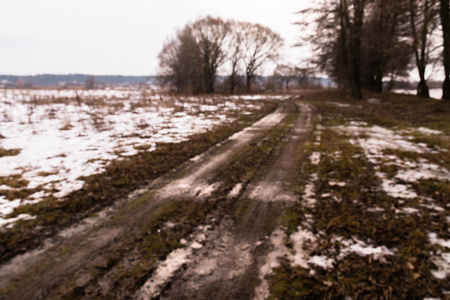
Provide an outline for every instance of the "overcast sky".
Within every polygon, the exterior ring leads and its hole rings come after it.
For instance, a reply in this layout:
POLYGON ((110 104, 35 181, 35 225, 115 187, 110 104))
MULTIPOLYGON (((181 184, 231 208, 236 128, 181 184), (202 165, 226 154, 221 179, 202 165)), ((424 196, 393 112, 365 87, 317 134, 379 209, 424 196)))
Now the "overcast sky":
POLYGON ((293 23, 299 17, 294 13, 308 4, 308 0, 175 0, 15 0, 3 1, 0 11, 0 74, 29 75, 48 73, 65 74, 72 73, 142 75, 156 74, 158 67, 157 57, 166 38, 174 35, 177 29, 189 22, 208 15, 212 16, 260 23, 271 28, 285 39, 286 43, 285 51, 287 60, 295 63, 301 55, 300 50, 290 47, 297 41, 298 29, 293 23))

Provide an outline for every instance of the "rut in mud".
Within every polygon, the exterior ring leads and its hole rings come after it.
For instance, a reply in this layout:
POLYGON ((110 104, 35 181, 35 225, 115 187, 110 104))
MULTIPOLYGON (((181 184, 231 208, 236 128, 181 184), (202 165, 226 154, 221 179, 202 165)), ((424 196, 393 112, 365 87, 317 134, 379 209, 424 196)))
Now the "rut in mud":
POLYGON ((19 256, 0 267, 0 299, 30 299, 87 298, 102 297, 149 299, 153 298, 170 299, 247 299, 264 297, 265 290, 258 287, 260 280, 260 270, 272 245, 267 238, 277 226, 279 217, 290 204, 297 200, 293 188, 295 181, 295 167, 302 158, 302 149, 312 130, 312 112, 309 106, 289 100, 281 101, 278 110, 200 156, 179 167, 174 173, 159 179, 143 190, 138 191, 120 204, 106 210, 98 216, 64 232, 42 249, 19 256), (168 237, 184 237, 181 244, 185 246, 169 253, 161 251, 168 261, 150 264, 139 252, 139 243, 149 238, 149 234, 165 234, 166 229, 168 237), (219 171, 234 164, 253 148, 261 149, 266 157, 248 171, 236 182, 235 178, 223 178, 217 175, 219 171), (165 208, 171 204, 178 205, 182 201, 194 202, 191 214, 196 215, 199 225, 192 221, 190 231, 177 224, 164 220, 165 208), (133 269, 147 275, 129 283, 130 278, 119 272, 124 269, 133 269), (150 220, 163 220, 165 225, 144 234, 142 230, 150 220), (198 211, 198 207, 205 207, 205 218, 198 211), (263 142, 272 139, 279 142, 267 143, 270 147, 263 142))
MULTIPOLYGON (((250 200, 250 205, 241 218, 233 220, 225 218, 216 229, 210 232, 204 247, 195 254, 187 265, 170 284, 168 288, 158 297, 161 299, 238 299, 265 298, 265 293, 255 295, 255 289, 259 283, 260 269, 264 263, 270 247, 268 237, 275 228, 280 215, 293 201, 297 201, 291 187, 294 183, 295 166, 298 166, 296 159, 302 159, 297 151, 309 136, 312 124, 310 107, 303 105, 299 105, 300 110, 288 134, 284 137, 283 142, 275 152, 276 158, 274 163, 266 168, 260 178, 256 182, 249 185, 246 190, 240 197, 241 202, 250 200)), ((145 286, 141 290, 140 299, 150 299, 156 295, 147 294, 145 286)))

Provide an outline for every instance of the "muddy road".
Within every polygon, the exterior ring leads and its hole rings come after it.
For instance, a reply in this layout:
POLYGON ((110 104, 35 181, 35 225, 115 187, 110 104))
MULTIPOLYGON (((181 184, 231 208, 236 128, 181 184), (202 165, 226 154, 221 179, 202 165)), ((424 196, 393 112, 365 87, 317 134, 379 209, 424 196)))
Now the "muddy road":
POLYGON ((43 247, 18 256, 0 267, 0 299, 155 299, 264 299, 268 293, 264 268, 267 264, 267 256, 275 247, 269 238, 278 227, 282 214, 296 201, 300 201, 296 187, 296 173, 302 160, 305 144, 312 132, 313 112, 311 107, 292 98, 281 101, 276 111, 199 156, 188 161, 169 174, 134 192, 128 198, 72 227, 61 232, 43 247))

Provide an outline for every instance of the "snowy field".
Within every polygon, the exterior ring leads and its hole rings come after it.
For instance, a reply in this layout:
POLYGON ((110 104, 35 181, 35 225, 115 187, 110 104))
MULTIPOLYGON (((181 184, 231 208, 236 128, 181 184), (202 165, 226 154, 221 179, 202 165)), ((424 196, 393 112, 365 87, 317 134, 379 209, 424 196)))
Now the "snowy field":
MULTIPOLYGON (((225 122, 233 121, 230 115, 236 112, 249 114, 260 107, 254 102, 248 101, 259 97, 202 99, 204 98, 171 98, 153 94, 147 91, 137 90, 89 90, 5 90, 0 93, 0 226, 12 223, 13 219, 4 219, 18 205, 36 203, 49 196, 60 198, 83 186, 82 177, 102 172, 109 161, 135 154, 140 150, 153 150, 157 143, 174 143, 186 140, 191 134, 203 132, 225 122), (24 193, 12 193, 12 191, 28 191, 24 193)), ((22 214, 20 218, 30 217, 22 214)))

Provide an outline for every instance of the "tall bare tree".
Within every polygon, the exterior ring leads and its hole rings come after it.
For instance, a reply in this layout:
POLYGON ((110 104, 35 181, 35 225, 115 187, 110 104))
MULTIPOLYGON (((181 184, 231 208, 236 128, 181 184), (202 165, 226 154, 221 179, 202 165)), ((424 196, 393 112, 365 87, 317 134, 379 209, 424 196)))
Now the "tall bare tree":
POLYGON ((279 83, 278 84, 282 90, 283 86, 286 90, 289 90, 290 86, 289 87, 290 82, 294 80, 295 78, 295 67, 289 65, 283 64, 279 64, 275 69, 273 75, 275 83, 279 83))
POLYGON ((228 59, 230 66, 229 85, 230 83, 230 93, 233 94, 236 88, 240 81, 239 71, 240 63, 242 60, 242 43, 244 39, 242 32, 242 23, 234 21, 229 21, 230 29, 228 43, 229 43, 228 50, 229 48, 228 55, 228 59))
POLYGON ((192 35, 191 27, 186 27, 182 30, 179 30, 175 38, 170 40, 164 44, 163 49, 159 55, 161 74, 165 81, 173 84, 176 88, 178 93, 195 93, 197 94, 202 92, 201 63, 201 59, 196 42, 192 35))
POLYGON ((434 49, 434 41, 431 37, 437 27, 436 16, 438 11, 437 8, 438 0, 409 0, 408 5, 408 9, 410 21, 412 42, 412 48, 414 52, 416 64, 420 80, 417 89, 417 95, 424 98, 429 98, 429 91, 425 76, 426 68, 430 62, 431 57, 431 53, 434 49))
POLYGON ((90 76, 87 76, 85 83, 85 88, 89 90, 94 89, 95 85, 95 77, 92 75, 88 75, 90 76))
POLYGON ((370 0, 326 0, 321 2, 320 6, 315 8, 304 10, 298 13, 305 19, 310 15, 316 16, 313 21, 301 21, 296 24, 305 27, 314 26, 314 33, 306 38, 306 42, 310 42, 314 45, 314 49, 317 53, 317 59, 312 61, 322 70, 326 72, 335 79, 340 87, 349 87, 354 98, 358 99, 362 98, 361 83, 361 50, 363 27, 366 7, 370 0))
POLYGON ((443 34, 443 63, 444 67, 445 77, 443 85, 443 94, 442 98, 446 100, 450 100, 450 15, 449 0, 440 0, 440 15, 441 23, 443 34))
POLYGON ((395 79, 396 76, 405 74, 409 67, 412 57, 411 47, 406 41, 409 32, 409 21, 404 11, 406 0, 372 0, 369 4, 366 10, 366 20, 363 27, 362 42, 361 71, 363 88, 374 91, 381 92, 383 88, 383 78, 388 75, 395 79))
POLYGON ((346 68, 347 79, 351 89, 352 96, 356 99, 361 99, 362 97, 360 74, 361 64, 361 51, 362 33, 365 8, 368 0, 339 0, 340 39, 342 44, 343 56, 346 68))
POLYGON ((227 57, 226 40, 230 30, 230 27, 228 23, 219 18, 214 18, 209 16, 199 20, 191 25, 193 38, 195 39, 201 59, 201 66, 204 92, 209 93, 214 93, 214 85, 218 68, 225 63, 227 57))
POLYGON ((282 43, 281 37, 266 27, 257 24, 229 21, 224 21, 219 18, 207 17, 188 24, 183 29, 178 31, 176 37, 165 43, 159 57, 162 78, 173 84, 179 93, 213 93, 215 83, 219 68, 227 62, 231 65, 231 73, 230 80, 231 86, 230 91, 234 92, 239 77, 238 72, 242 63, 247 77, 247 90, 250 91, 251 83, 255 76, 255 72, 265 63, 276 58, 282 43))
POLYGON ((250 93, 252 81, 255 79, 256 72, 263 64, 270 60, 273 61, 277 58, 279 54, 278 52, 283 44, 283 39, 269 28, 259 24, 245 23, 241 23, 243 35, 242 48, 242 59, 245 67, 246 79, 246 91, 250 93))

